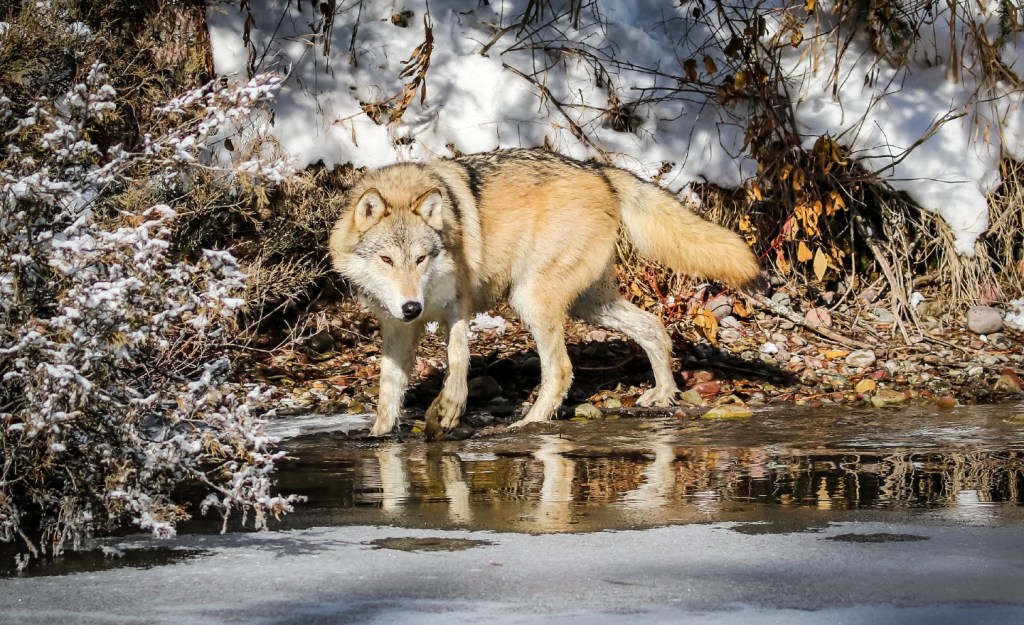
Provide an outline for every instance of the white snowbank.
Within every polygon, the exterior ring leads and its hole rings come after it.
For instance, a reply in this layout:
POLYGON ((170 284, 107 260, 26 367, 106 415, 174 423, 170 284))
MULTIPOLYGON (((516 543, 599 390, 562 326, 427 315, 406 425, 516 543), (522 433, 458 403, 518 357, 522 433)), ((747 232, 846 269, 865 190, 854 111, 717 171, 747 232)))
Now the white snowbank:
MULTIPOLYGON (((329 29, 313 3, 252 0, 250 34, 258 69, 281 69, 291 74, 275 105, 274 133, 282 148, 303 162, 368 166, 509 147, 548 146, 576 157, 592 156, 600 149, 616 153, 619 164, 647 178, 666 167, 661 180, 675 192, 698 180, 736 187, 756 171, 743 149, 746 114, 742 108, 724 108, 676 81, 687 59, 697 58, 701 80, 719 85, 725 76, 724 49, 729 31, 756 11, 767 20, 767 38, 780 28, 786 2, 733 1, 734 14, 693 19, 694 4, 647 0, 627 3, 597 0, 601 22, 585 6, 577 27, 559 32, 579 47, 571 51, 537 52, 514 46, 519 28, 511 28, 481 55, 499 27, 517 24, 526 6, 525 0, 492 0, 489 4, 444 0, 430 2, 434 42, 422 105, 419 92, 398 125, 377 125, 361 106, 397 95, 406 79, 398 78, 413 50, 424 41, 424 1, 402 3, 339 1, 329 29), (624 104, 655 96, 637 108, 634 132, 619 132, 605 122, 609 86, 624 104), (598 77, 579 49, 593 53, 611 77, 598 77), (540 88, 523 77, 544 68, 540 88), (411 11, 403 26, 393 23, 393 13, 411 11), (710 65, 703 61, 708 42, 716 42, 710 65), (566 117, 586 134, 587 142, 575 135, 566 117)), ((989 223, 986 196, 998 187, 1000 154, 1024 158, 1024 106, 1007 82, 981 79, 991 68, 970 45, 960 49, 959 77, 949 73, 950 10, 946 2, 906 8, 923 35, 908 51, 908 68, 898 70, 872 54, 863 32, 851 38, 819 36, 831 28, 833 1, 827 0, 807 22, 802 44, 788 49, 781 59, 799 128, 808 146, 825 133, 852 149, 853 155, 925 208, 942 216, 955 232, 958 251, 969 256, 989 223), (849 48, 841 56, 828 41, 847 41, 849 48), (831 59, 841 57, 835 76, 831 59)), ((221 75, 245 75, 249 55, 243 40, 247 11, 227 2, 209 10, 215 69, 221 75)), ((957 4, 956 30, 978 24, 992 42, 999 38, 996 3, 964 0, 957 4)), ((1024 76, 1024 35, 1016 34, 999 49, 1005 68, 1024 76)))

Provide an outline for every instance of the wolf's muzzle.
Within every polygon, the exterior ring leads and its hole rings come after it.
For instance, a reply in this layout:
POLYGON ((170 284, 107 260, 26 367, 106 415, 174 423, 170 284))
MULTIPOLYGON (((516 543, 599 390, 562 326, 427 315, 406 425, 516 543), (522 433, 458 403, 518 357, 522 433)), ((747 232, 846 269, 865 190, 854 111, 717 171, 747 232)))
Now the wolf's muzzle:
POLYGON ((421 303, 414 301, 408 301, 403 304, 401 309, 403 314, 404 321, 409 322, 415 320, 421 313, 423 308, 421 303))

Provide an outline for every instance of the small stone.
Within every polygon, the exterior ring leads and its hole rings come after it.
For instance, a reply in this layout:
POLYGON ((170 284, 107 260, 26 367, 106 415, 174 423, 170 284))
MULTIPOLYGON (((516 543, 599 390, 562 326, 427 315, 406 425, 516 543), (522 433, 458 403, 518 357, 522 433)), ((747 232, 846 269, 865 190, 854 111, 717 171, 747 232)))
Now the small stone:
POLYGON ((710 371, 706 370, 698 370, 693 372, 692 379, 697 383, 707 382, 714 379, 714 373, 710 371))
POLYGON ((881 389, 871 399, 871 403, 876 407, 881 408, 901 405, 906 402, 906 395, 902 392, 889 389, 881 389))
POLYGON ((827 328, 831 327, 832 323, 831 315, 827 309, 822 307, 817 307, 809 310, 805 313, 804 317, 807 324, 812 327, 818 327, 827 328))
POLYGON ((324 330, 313 335, 307 340, 306 345, 311 352, 318 354, 324 354, 334 351, 336 347, 336 341, 328 331, 324 330))
POLYGON ((541 362, 539 357, 535 356, 531 356, 522 361, 520 368, 520 374, 525 377, 535 378, 540 376, 541 370, 541 362))
POLYGON ((700 406, 704 405, 705 402, 701 394, 697 391, 693 389, 686 390, 680 394, 680 399, 684 402, 691 405, 700 406))
POLYGON ((967 311, 967 326, 968 330, 976 334, 983 335, 999 332, 1003 327, 1003 320, 1002 316, 998 310, 989 306, 975 306, 967 311))
POLYGON ((1013 348, 1013 342, 1006 336, 1000 333, 989 334, 987 338, 988 338, 991 345, 997 349, 1004 350, 1008 350, 1013 348))
POLYGON ((792 302, 792 298, 789 294, 782 291, 777 291, 771 296, 771 300, 783 306, 789 307, 792 302))
POLYGON ((739 330, 729 327, 720 328, 718 339, 719 338, 720 342, 727 343, 733 343, 742 340, 743 336, 739 330))
POLYGON ((948 395, 944 395, 937 398, 936 403, 937 407, 943 410, 948 410, 956 407, 958 404, 957 400, 952 396, 948 395))
POLYGON ((862 291, 857 297, 858 300, 863 303, 868 304, 875 302, 879 296, 879 292, 875 289, 869 288, 862 291))
POLYGON ((572 420, 588 421, 602 418, 603 414, 600 409, 592 404, 584 403, 576 406, 574 410, 574 416, 572 420))
POLYGON ((877 384, 875 380, 868 378, 859 381, 855 387, 855 392, 859 394, 865 394, 873 392, 877 389, 877 384))
POLYGON ((884 323, 888 324, 895 323, 896 320, 891 311, 885 308, 873 308, 868 312, 874 317, 878 323, 884 323))
POLYGON ((609 409, 613 410, 622 408, 622 404, 621 400, 617 397, 609 397, 603 401, 603 406, 605 409, 609 409))
POLYGON ((1022 386, 1021 378, 1011 369, 1005 369, 993 387, 995 391, 1009 393, 1020 393, 1022 386))
POLYGON ((973 365, 968 367, 965 374, 969 377, 978 377, 984 375, 984 368, 980 365, 973 365))
POLYGON ((848 365, 856 367, 868 367, 873 365, 876 361, 876 356, 872 350, 864 349, 851 352, 845 360, 848 365))
POLYGON ((708 310, 710 310, 716 319, 720 320, 731 314, 733 306, 733 298, 723 293, 715 296, 709 299, 704 306, 708 310))
POLYGON ((721 392, 720 384, 715 381, 708 381, 696 384, 690 389, 705 397, 716 395, 721 392))
POLYGON ((468 390, 467 397, 474 400, 489 400, 501 394, 501 387, 494 377, 488 375, 484 375, 469 380, 467 387, 468 390))
POLYGON ((487 374, 500 381, 509 379, 514 376, 517 372, 518 367, 513 359, 507 358, 500 358, 489 364, 486 369, 487 374))
POLYGON ((742 328, 741 322, 735 317, 731 315, 727 315, 719 321, 720 327, 725 328, 734 328, 738 330, 742 328))
POLYGON ((753 416, 753 410, 745 405, 739 404, 727 404, 725 405, 715 406, 703 414, 701 418, 708 419, 723 419, 746 418, 753 416))
POLYGON ((586 339, 591 342, 597 342, 602 343, 607 341, 609 335, 607 331, 602 329, 594 329, 588 333, 586 339))

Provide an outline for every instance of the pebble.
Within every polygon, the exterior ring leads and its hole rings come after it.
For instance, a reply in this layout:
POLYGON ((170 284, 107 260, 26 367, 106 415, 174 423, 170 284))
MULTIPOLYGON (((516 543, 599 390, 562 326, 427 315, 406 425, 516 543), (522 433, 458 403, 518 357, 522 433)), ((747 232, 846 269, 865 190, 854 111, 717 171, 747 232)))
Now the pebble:
POLYGON ((733 307, 733 298, 725 294, 720 294, 709 299, 705 305, 706 309, 710 310, 716 319, 720 320, 731 314, 733 307))
POLYGON ((885 308, 873 308, 868 312, 880 323, 894 323, 896 320, 891 311, 885 308))
POLYGON ((988 306, 975 306, 967 311, 967 328, 972 332, 979 335, 999 332, 1003 327, 1003 319, 1001 313, 995 308, 988 306))
POLYGON ((902 392, 889 389, 881 389, 871 399, 871 403, 876 407, 880 408, 900 405, 906 402, 906 395, 902 392))
POLYGON ((832 320, 829 312, 826 308, 820 307, 816 307, 807 311, 804 316, 807 324, 813 327, 817 327, 828 328, 832 326, 832 320))
POLYGON ((995 391, 1010 393, 1019 393, 1022 388, 1022 384, 1021 380, 1014 371, 1009 369, 1004 371, 996 382, 994 386, 995 391))
POLYGON ((715 406, 703 414, 701 418, 708 419, 722 419, 745 418, 753 416, 753 410, 745 405, 739 404, 727 404, 725 405, 715 406))
POLYGON ((467 387, 468 391, 467 395, 469 399, 482 400, 489 400, 501 394, 501 387, 494 377, 488 375, 484 375, 469 380, 467 387))
POLYGON ((864 379, 857 383, 855 390, 858 394, 865 394, 873 392, 877 389, 877 382, 872 379, 868 378, 864 379))
POLYGON ((712 381, 701 382, 695 385, 690 389, 696 392, 702 396, 708 396, 717 395, 722 390, 718 382, 712 380, 712 381))
POLYGON ((879 296, 879 292, 875 289, 869 288, 862 291, 857 297, 858 301, 863 303, 868 304, 875 302, 879 296))
POLYGON ((575 407, 573 420, 593 420, 602 418, 603 414, 601 410, 592 404, 584 403, 585 404, 580 404, 575 407))
POLYGON ((306 344, 309 350, 317 354, 322 354, 332 352, 336 349, 336 342, 332 335, 327 331, 323 330, 309 337, 306 344))
POLYGON ((866 349, 862 349, 851 352, 845 360, 848 365, 855 367, 868 367, 873 365, 876 361, 875 353, 871 350, 866 349))
POLYGON ((684 402, 691 405, 700 406, 705 404, 703 397, 699 392, 693 389, 686 390, 680 394, 680 399, 684 402))
POLYGON ((792 296, 785 292, 781 291, 777 291, 771 296, 771 300, 783 306, 789 307, 792 302, 792 296))

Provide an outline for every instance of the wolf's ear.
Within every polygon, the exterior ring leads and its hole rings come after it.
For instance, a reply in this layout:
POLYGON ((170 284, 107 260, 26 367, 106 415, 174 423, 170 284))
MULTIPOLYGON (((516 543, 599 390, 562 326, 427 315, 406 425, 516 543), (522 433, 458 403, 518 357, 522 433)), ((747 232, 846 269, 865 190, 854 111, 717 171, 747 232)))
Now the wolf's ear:
POLYGON ((431 228, 440 231, 443 225, 443 199, 439 189, 432 189, 418 198, 414 209, 416 213, 422 217, 431 228))
POLYGON ((384 215, 386 211, 386 204, 377 189, 371 188, 365 192, 356 203, 354 210, 354 224, 357 230, 361 232, 366 230, 378 222, 384 215))

